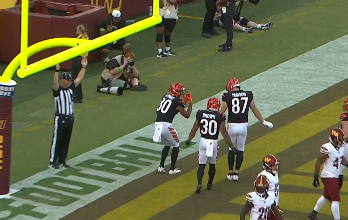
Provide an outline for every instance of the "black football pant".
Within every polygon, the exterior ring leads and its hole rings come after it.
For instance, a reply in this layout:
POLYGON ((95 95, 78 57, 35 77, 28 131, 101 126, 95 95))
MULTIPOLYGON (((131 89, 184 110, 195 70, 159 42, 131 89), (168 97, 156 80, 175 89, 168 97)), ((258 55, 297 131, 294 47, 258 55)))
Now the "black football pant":
POLYGON ((50 164, 64 164, 66 161, 67 156, 70 143, 70 141, 73 129, 74 119, 73 115, 69 116, 57 115, 54 120, 54 130, 50 155, 50 164))
POLYGON ((205 14, 203 23, 202 28, 202 32, 207 33, 205 32, 210 32, 213 30, 214 26, 213 20, 217 9, 215 3, 217 3, 213 0, 205 0, 205 2, 206 14, 205 14))
MULTIPOLYGON (((83 57, 79 56, 72 59, 72 77, 74 81, 77 77, 82 67, 81 62, 82 58, 83 57)), ((81 82, 75 89, 74 94, 74 99, 79 101, 83 99, 82 86, 81 82)))
POLYGON ((229 3, 231 4, 226 7, 226 12, 224 15, 222 12, 221 20, 223 23, 226 29, 227 38, 226 41, 225 45, 229 47, 232 47, 233 35, 233 19, 236 7, 235 3, 229 3))

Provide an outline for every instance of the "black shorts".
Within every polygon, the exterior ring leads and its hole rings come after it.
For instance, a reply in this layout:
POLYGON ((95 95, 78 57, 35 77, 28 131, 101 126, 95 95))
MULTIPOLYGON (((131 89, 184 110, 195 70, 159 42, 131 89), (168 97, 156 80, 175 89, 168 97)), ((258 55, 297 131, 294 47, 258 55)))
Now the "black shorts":
POLYGON ((172 31, 174 30, 176 25, 177 19, 166 19, 162 17, 162 22, 159 24, 155 26, 158 27, 164 27, 165 29, 166 30, 170 32, 174 32, 172 31))
POLYGON ((128 43, 126 39, 120 39, 122 40, 118 40, 117 43, 113 44, 113 43, 108 44, 103 47, 102 48, 102 49, 115 50, 123 50, 123 46, 127 43, 128 43))

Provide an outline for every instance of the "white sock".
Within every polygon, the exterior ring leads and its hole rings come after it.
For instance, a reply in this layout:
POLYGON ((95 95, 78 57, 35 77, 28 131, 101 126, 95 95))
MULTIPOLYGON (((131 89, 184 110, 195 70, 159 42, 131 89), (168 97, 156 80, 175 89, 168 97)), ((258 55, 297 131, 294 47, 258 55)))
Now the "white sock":
POLYGON ((166 51, 170 51, 171 48, 170 47, 166 47, 166 51))
POLYGON ((322 208, 328 201, 328 200, 323 197, 325 196, 321 196, 318 200, 317 203, 314 208, 314 211, 319 212, 322 208))
POLYGON ((262 27, 261 23, 260 25, 259 23, 257 26, 258 29, 261 29, 262 27))
POLYGON ((247 32, 247 28, 243 27, 243 31, 246 32, 247 32))
POLYGON ((331 208, 332 213, 335 220, 340 220, 340 213, 339 202, 337 201, 332 201, 331 208))
POLYGON ((158 49, 158 54, 162 53, 162 49, 158 49))

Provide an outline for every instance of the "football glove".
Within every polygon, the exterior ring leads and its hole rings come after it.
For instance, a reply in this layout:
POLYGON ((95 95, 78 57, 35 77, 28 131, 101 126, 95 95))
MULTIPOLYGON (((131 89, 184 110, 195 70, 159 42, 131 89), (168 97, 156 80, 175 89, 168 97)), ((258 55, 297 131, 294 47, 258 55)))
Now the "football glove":
POLYGON ((273 124, 272 123, 265 120, 263 121, 263 125, 264 125, 270 128, 273 128, 273 124))
POLYGON ((185 99, 191 103, 191 105, 193 101, 192 94, 192 93, 187 93, 185 99))
POLYGON ((319 186, 320 186, 319 178, 317 174, 315 174, 314 177, 312 185, 316 188, 319 186))
POLYGON ((190 140, 186 140, 186 145, 190 145, 191 141, 190 140))

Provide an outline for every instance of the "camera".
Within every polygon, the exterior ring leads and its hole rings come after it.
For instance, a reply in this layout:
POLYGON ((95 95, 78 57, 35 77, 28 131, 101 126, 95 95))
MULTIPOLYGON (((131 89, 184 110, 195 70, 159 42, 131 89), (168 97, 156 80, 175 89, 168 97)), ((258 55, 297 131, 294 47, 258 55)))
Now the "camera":
POLYGON ((132 59, 128 59, 128 65, 132 67, 133 65, 134 67, 134 60, 132 59))

